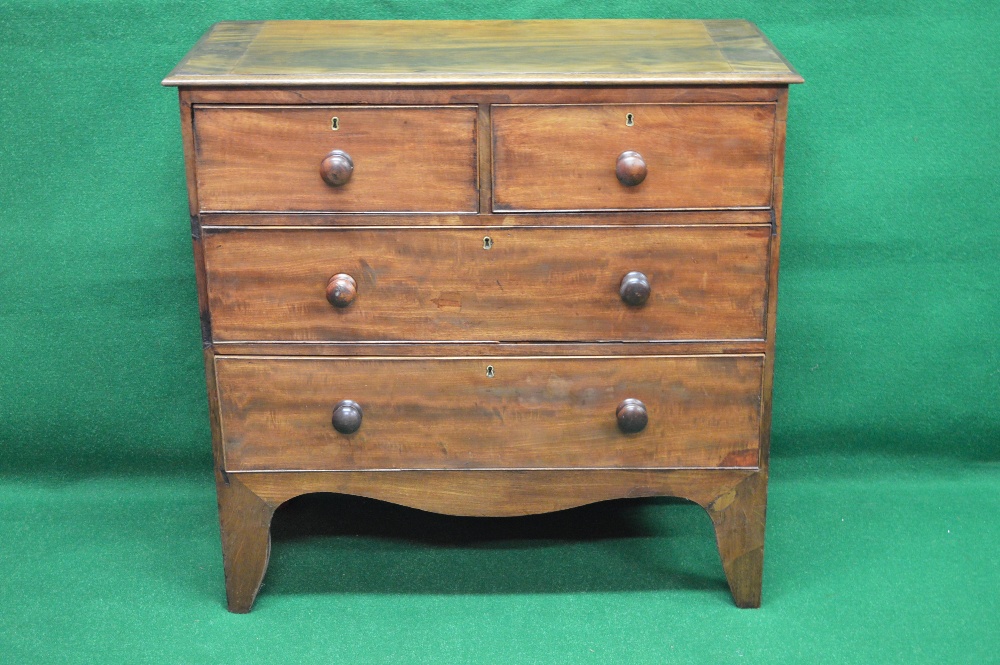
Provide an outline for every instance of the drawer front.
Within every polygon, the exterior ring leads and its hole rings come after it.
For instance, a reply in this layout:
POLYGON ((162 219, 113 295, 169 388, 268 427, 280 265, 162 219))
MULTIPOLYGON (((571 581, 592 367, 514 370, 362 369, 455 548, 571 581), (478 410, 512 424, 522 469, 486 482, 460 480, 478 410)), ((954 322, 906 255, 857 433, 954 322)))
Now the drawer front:
POLYGON ((643 104, 619 105, 492 106, 495 211, 674 209, 765 207, 772 203, 775 104, 643 104), (640 158, 621 157, 623 175, 634 179, 640 170, 646 175, 638 184, 623 184, 616 175, 621 155, 631 150, 640 158))
POLYGON ((194 119, 198 199, 202 210, 223 211, 410 212, 475 212, 478 208, 476 153, 476 107, 445 107, 272 107, 196 106, 194 119), (349 172, 349 179, 341 184, 328 184, 320 172, 326 157, 335 150, 345 153, 354 169, 347 167, 341 154, 325 166, 334 182, 349 172))
POLYGON ((621 341, 764 339, 770 226, 729 227, 458 229, 297 229, 214 230, 203 237, 212 332, 214 341, 621 341), (647 301, 641 305, 626 304, 621 294, 623 278, 630 272, 641 272, 650 287, 647 301), (337 274, 353 279, 353 301, 341 308, 328 302, 328 287, 337 274))
POLYGON ((288 470, 441 468, 751 467, 758 463, 763 356, 729 356, 538 358, 365 359, 216 357, 216 365, 226 466, 228 470, 288 470), (638 433, 622 433, 616 418, 620 403, 629 398, 643 402, 648 425, 638 433), (344 400, 355 402, 361 412, 360 428, 348 435, 333 427, 333 411, 344 400))

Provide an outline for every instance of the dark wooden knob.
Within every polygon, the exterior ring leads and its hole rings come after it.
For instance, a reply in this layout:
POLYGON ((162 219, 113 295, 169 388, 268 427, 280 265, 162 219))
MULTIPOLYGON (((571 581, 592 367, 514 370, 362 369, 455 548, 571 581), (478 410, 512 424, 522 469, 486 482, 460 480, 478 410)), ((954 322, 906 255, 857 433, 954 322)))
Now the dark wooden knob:
POLYGON ((356 432, 360 427, 362 422, 363 414, 362 408, 358 403, 351 400, 344 400, 337 404, 333 411, 332 422, 334 428, 339 432, 343 434, 350 434, 356 432))
POLYGON ((618 427, 622 432, 627 434, 640 432, 645 428, 648 422, 648 417, 646 407, 640 400, 632 398, 627 398, 620 403, 616 412, 618 427))
POLYGON ((341 186, 345 184, 350 180, 354 166, 351 157, 345 152, 341 150, 332 150, 322 161, 320 167, 320 173, 324 181, 331 186, 341 186))
POLYGON ((637 271, 633 271, 626 274, 622 280, 620 286, 620 298, 627 304, 633 306, 642 306, 648 299, 651 291, 650 284, 647 278, 643 273, 637 271))
POLYGON ((347 274, 339 273, 330 278, 326 288, 326 293, 328 301, 336 307, 341 308, 346 307, 354 301, 357 293, 357 284, 353 277, 347 274))
POLYGON ((618 156, 616 164, 616 176, 621 183, 626 186, 635 186, 643 182, 647 174, 647 167, 645 161, 639 153, 634 151, 625 151, 618 156))

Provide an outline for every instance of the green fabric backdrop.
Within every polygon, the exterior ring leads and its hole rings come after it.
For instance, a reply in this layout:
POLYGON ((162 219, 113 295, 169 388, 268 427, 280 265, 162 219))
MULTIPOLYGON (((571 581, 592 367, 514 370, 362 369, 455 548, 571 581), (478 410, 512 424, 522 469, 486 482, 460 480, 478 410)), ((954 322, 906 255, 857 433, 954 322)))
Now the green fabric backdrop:
POLYGON ((376 0, 368 3, 0 0, 0 570, 0 662, 201 662, 663 662, 1000 663, 1000 378, 998 241, 1000 2, 645 0, 627 2, 512 0, 502 3, 376 0), (670 500, 609 503, 547 516, 508 520, 452 519, 347 497, 305 497, 278 511, 271 569, 253 615, 225 613, 176 95, 158 82, 212 22, 224 19, 299 18, 524 18, 533 17, 747 18, 756 22, 808 80, 791 91, 764 608, 740 612, 730 603, 707 517, 694 505, 670 500))

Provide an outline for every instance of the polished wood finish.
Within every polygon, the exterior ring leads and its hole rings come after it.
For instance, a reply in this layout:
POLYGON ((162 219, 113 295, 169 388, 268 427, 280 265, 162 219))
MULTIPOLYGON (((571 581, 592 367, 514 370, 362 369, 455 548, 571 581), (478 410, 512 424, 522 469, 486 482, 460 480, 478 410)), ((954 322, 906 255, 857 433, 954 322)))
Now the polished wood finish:
POLYGON ((757 465, 763 359, 759 356, 643 357, 598 358, 371 358, 367 359, 215 357, 227 470, 539 468, 580 467, 753 467, 757 465), (364 407, 364 426, 351 437, 342 437, 329 426, 330 412, 341 399, 351 399, 364 407), (628 397, 642 400, 649 412, 650 425, 639 435, 623 437, 615 414, 621 401, 628 397))
MULTIPOLYGON (((234 472, 228 476, 252 491, 271 510, 297 495, 314 492, 334 492, 362 496, 444 514, 499 517, 552 512, 604 500, 627 497, 675 496, 688 499, 705 508, 713 521, 724 571, 738 607, 759 607, 766 494, 766 471, 738 469, 626 470, 613 469, 596 472, 589 470, 538 470, 529 472, 533 482, 525 482, 526 472, 505 470, 354 472, 234 472)), ((249 608, 258 589, 251 585, 228 585, 231 608, 249 608)), ((259 581, 258 572, 266 566, 266 550, 241 551, 247 578, 259 581)))
POLYGON ((636 307, 642 306, 647 302, 651 292, 651 287, 648 277, 640 271, 631 271, 624 276, 620 284, 619 291, 619 295, 623 302, 631 306, 636 307))
POLYGON ((359 341, 363 340, 560 341, 764 339, 770 227, 624 227, 616 230, 531 228, 474 230, 407 228, 374 230, 362 229, 213 231, 203 236, 213 337, 217 341, 359 341), (357 280, 357 295, 350 307, 332 309, 323 294, 331 274, 346 272, 357 280), (622 277, 638 268, 655 287, 643 307, 628 306, 620 296, 622 277), (492 248, 483 249, 488 236, 492 248))
POLYGON ((408 341, 334 342, 319 343, 309 342, 212 342, 210 346, 221 355, 264 355, 354 357, 377 356, 448 357, 458 356, 470 357, 633 355, 692 355, 731 354, 748 355, 765 353, 767 348, 766 340, 747 340, 680 342, 455 342, 408 341))
MULTIPOLYGON (((616 160, 615 172, 617 178, 622 185, 629 186, 636 186, 643 182, 647 174, 647 166, 645 161, 639 153, 630 149, 621 153, 616 160)), ((632 114, 626 114, 630 119, 632 114)), ((626 126, 633 126, 627 122, 626 126)))
POLYGON ((757 608, 761 602, 767 483, 767 469, 765 468, 742 480, 736 487, 721 495, 705 506, 714 524, 719 549, 727 579, 737 606, 744 608, 757 608))
POLYGON ((335 430, 341 434, 354 434, 361 426, 363 418, 363 411, 360 405, 356 402, 352 400, 343 400, 334 407, 332 419, 332 424, 335 430))
MULTIPOLYGON (((222 227, 268 227, 272 226, 317 227, 409 227, 424 226, 428 227, 451 226, 479 228, 535 226, 558 227, 671 226, 729 225, 742 226, 752 225, 772 226, 772 210, 751 209, 698 211, 676 211, 656 213, 625 211, 603 211, 597 214, 582 215, 577 213, 496 213, 489 210, 489 200, 480 214, 431 214, 411 215, 389 214, 299 214, 201 213, 201 227, 210 232, 222 227)), ((486 194, 490 194, 488 181, 483 189, 486 194)))
POLYGON ((774 104, 674 104, 628 105, 603 104, 599 105, 497 105, 492 109, 495 211, 569 210, 690 209, 770 206, 772 189, 775 110, 774 104), (637 164, 631 187, 618 181, 613 167, 623 150, 641 154, 645 176, 639 184, 637 164), (626 124, 629 113, 635 118, 632 127, 626 124))
POLYGON ((330 186, 337 187, 341 186, 347 183, 353 173, 354 166, 353 161, 347 153, 342 150, 333 150, 326 155, 320 164, 320 174, 323 180, 330 186))
POLYGON ((316 86, 514 84, 619 84, 623 82, 664 85, 737 83, 772 84, 798 83, 802 80, 753 24, 746 21, 644 20, 410 21, 297 21, 225 22, 216 24, 165 80, 166 86, 316 86))
POLYGON ((759 606, 770 431, 787 84, 802 80, 755 28, 744 21, 523 21, 515 22, 299 22, 225 23, 216 25, 164 83, 178 84, 229 608, 248 612, 267 567, 270 515, 285 499, 312 491, 343 492, 449 514, 495 516, 546 512, 613 498, 670 495, 697 501, 712 518, 726 576, 738 607, 759 606))
POLYGON ((276 506, 296 496, 314 492, 331 492, 349 494, 387 501, 427 511, 460 516, 509 517, 551 512, 611 499, 663 496, 675 496, 691 500, 706 508, 749 478, 760 475, 760 471, 749 469, 678 469, 662 470, 640 469, 607 469, 596 473, 591 470, 536 470, 529 473, 519 470, 410 471, 379 472, 365 471, 319 472, 232 472, 228 477, 237 479, 268 504, 276 506), (547 492, 538 492, 538 486, 546 487, 547 492), (524 482, 529 476, 535 482, 524 482))
POLYGON ((343 308, 348 306, 355 300, 357 293, 357 281, 350 275, 342 273, 338 273, 331 277, 326 286, 326 297, 328 302, 332 305, 338 308, 343 308))
POLYGON ((763 426, 761 440, 763 466, 766 470, 769 457, 771 425, 777 310, 777 291, 782 222, 783 178, 788 99, 788 91, 786 87, 779 95, 775 132, 775 148, 774 153, 775 163, 773 223, 772 260, 769 266, 768 282, 775 287, 769 292, 768 306, 764 385, 764 407, 762 411, 763 426))
POLYGON ((371 107, 246 107, 220 105, 195 107, 194 126, 197 147, 197 187, 202 211, 399 212, 475 212, 478 207, 476 148, 476 108, 472 106, 375 108, 371 107), (333 188, 321 176, 319 167, 332 149, 349 154, 353 164, 351 179, 333 188), (338 130, 332 130, 332 118, 337 117, 338 130))
POLYGON ((264 576, 270 554, 270 524, 276 505, 269 503, 248 488, 237 478, 227 474, 224 480, 217 483, 219 511, 223 550, 223 558, 228 608, 232 613, 249 613, 264 576))
POLYGON ((223 86, 182 88, 192 104, 240 104, 301 106, 318 104, 331 105, 406 105, 479 104, 487 106, 497 104, 575 104, 700 103, 777 102, 786 86, 713 85, 673 87, 622 85, 599 87, 563 86, 523 86, 517 87, 455 86, 438 87, 326 88, 297 86, 285 88, 258 87, 240 88, 223 86))
POLYGON ((642 431, 648 423, 648 413, 645 405, 642 401, 632 398, 626 398, 619 405, 616 411, 616 415, 618 427, 623 433, 630 434, 634 434, 642 431))

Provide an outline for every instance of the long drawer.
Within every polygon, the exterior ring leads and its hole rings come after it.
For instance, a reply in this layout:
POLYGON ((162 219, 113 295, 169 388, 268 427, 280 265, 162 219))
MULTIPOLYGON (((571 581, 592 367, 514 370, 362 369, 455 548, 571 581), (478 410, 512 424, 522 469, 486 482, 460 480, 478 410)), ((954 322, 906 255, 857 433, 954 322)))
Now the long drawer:
POLYGON ((735 356, 681 356, 548 358, 278 358, 219 357, 215 359, 226 469, 231 470, 317 470, 370 469, 754 467, 758 462, 763 355, 735 356), (647 423, 641 431, 625 433, 617 418, 626 399, 640 401, 647 423), (353 433, 342 433, 334 427, 334 411, 343 404, 353 404, 359 426, 353 433))
POLYGON ((767 226, 471 229, 440 228, 344 229, 214 229, 206 233, 203 241, 213 340, 218 341, 566 341, 746 340, 764 339, 770 230, 767 226), (629 274, 648 285, 648 297, 642 305, 623 297, 623 283, 629 274), (352 284, 349 303, 328 299, 336 283, 352 284))
POLYGON ((765 207, 771 204, 773 181, 775 104, 648 104, 604 105, 498 105, 492 107, 494 182, 494 211, 678 209, 765 207))

